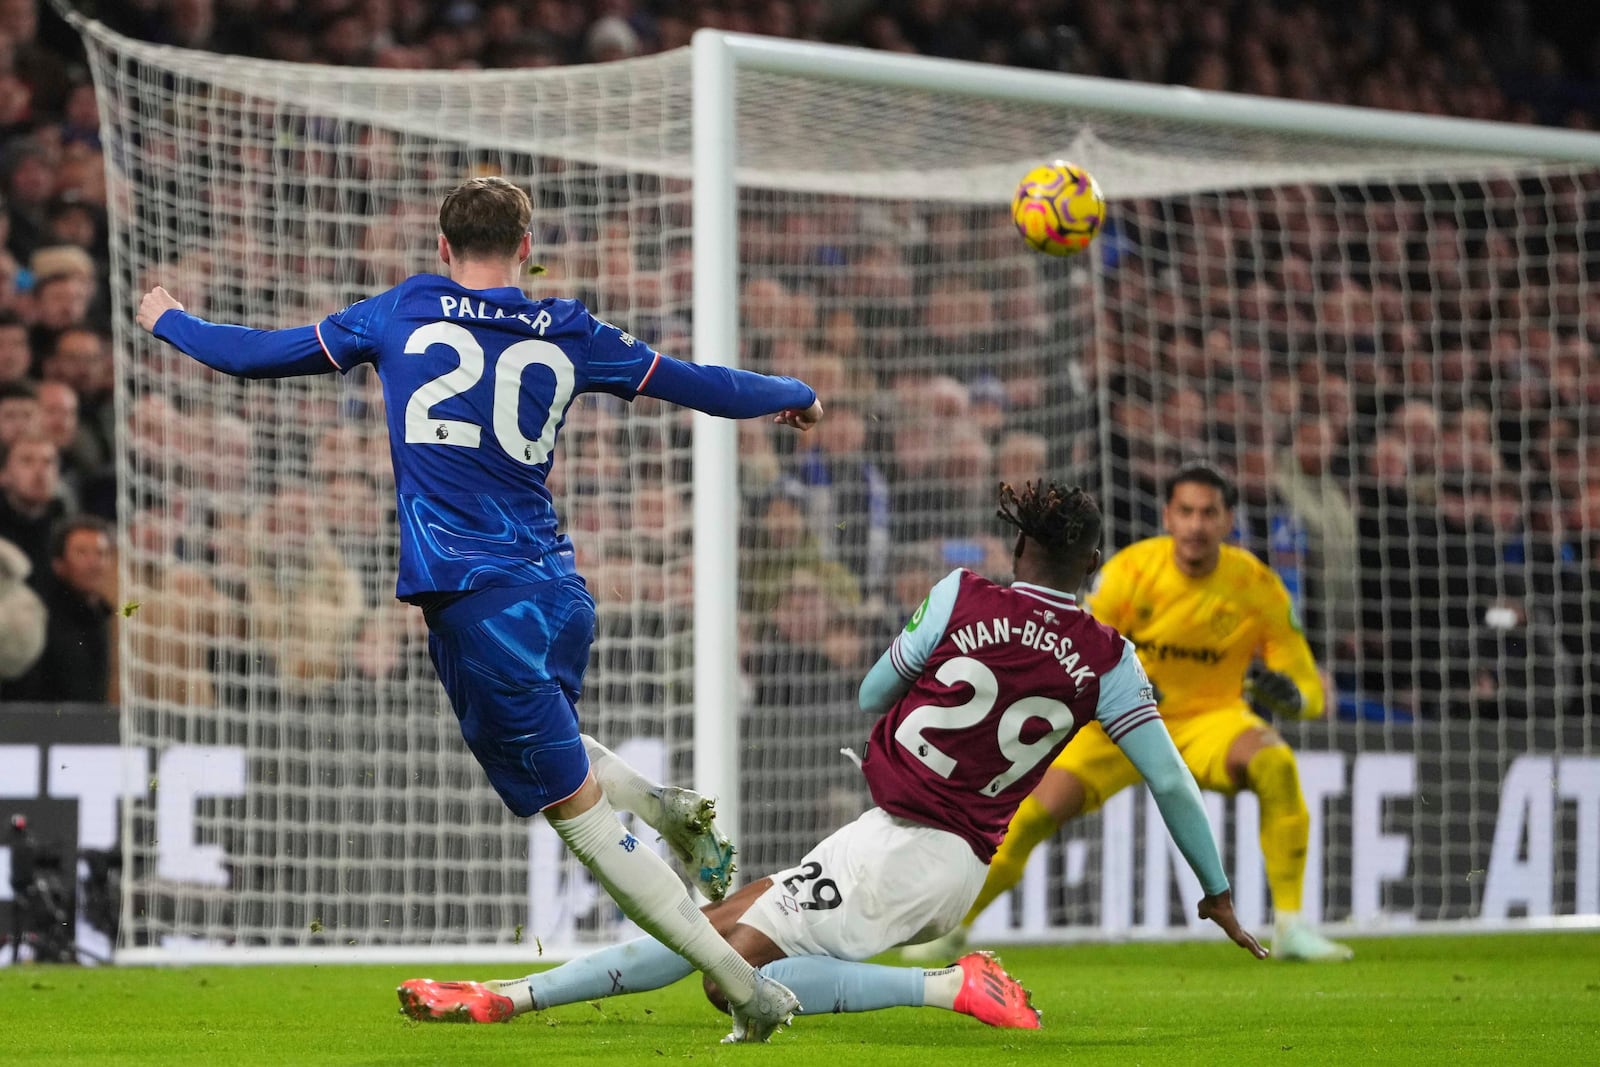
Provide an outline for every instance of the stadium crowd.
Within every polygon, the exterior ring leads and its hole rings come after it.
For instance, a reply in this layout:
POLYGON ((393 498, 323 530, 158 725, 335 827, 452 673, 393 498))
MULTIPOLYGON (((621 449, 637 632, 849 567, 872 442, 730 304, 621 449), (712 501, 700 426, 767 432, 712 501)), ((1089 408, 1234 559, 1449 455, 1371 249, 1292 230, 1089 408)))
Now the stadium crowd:
MULTIPOLYGON (((1159 479, 1180 460, 1207 456, 1238 476, 1238 536, 1291 582, 1346 715, 1511 715, 1600 709, 1600 353, 1600 174, 1483 183, 1463 197, 1470 210, 1433 211, 1430 189, 1389 184, 1311 193, 1300 189, 1121 203, 1098 251, 1105 269, 1098 323, 1082 319, 1083 270, 1021 252, 1001 213, 959 207, 903 213, 816 201, 778 211, 751 197, 740 220, 747 366, 804 376, 829 405, 829 419, 803 442, 742 426, 745 664, 756 707, 846 706, 862 671, 934 580, 957 564, 1005 576, 1010 551, 991 515, 994 483, 1049 476, 1091 480, 1108 502, 1113 546, 1159 530, 1159 479)), ((428 677, 419 613, 391 601, 388 464, 370 390, 356 384, 331 402, 321 440, 296 440, 297 411, 197 414, 180 395, 122 393, 126 459, 118 485, 105 184, 96 97, 73 34, 32 0, 0 0, 0 537, 21 551, 0 557, 1 627, 59 618, 34 668, 0 684, 1 699, 117 699, 112 606, 143 612, 128 679, 141 698, 198 706, 258 699, 315 700, 331 686, 361 702, 428 677), (73 557, 73 541, 107 536, 92 518, 125 521, 132 563, 119 590, 113 567, 73 557), (84 633, 99 634, 97 669, 61 668, 84 633), (256 458, 288 451, 302 477, 269 482, 256 458), (178 479, 190 492, 157 498, 143 491, 142 470, 178 479)), ((99 5, 112 27, 157 43, 290 60, 396 68, 542 66, 612 60, 680 46, 701 25, 1148 81, 1590 129, 1600 111, 1600 32, 1560 5, 1486 5, 1481 21, 1456 15, 1462 5, 1166 0, 1074 6, 1057 0, 648 4, 629 0, 425 3, 420 0, 139 0, 99 5)), ((648 706, 684 663, 691 576, 652 564, 682 556, 690 525, 687 497, 636 466, 653 438, 681 457, 686 422, 585 400, 568 427, 551 487, 570 501, 586 485, 639 481, 620 498, 575 502, 568 519, 602 612, 592 699, 648 706)), ((603 315, 620 306, 679 309, 625 325, 664 351, 688 354, 687 246, 661 237, 544 233, 552 292, 565 285, 603 315)), ((363 204, 375 289, 385 286, 386 204, 363 204)), ((383 164, 384 135, 372 132, 369 156, 383 164)), ((215 313, 228 296, 196 297, 215 313)))

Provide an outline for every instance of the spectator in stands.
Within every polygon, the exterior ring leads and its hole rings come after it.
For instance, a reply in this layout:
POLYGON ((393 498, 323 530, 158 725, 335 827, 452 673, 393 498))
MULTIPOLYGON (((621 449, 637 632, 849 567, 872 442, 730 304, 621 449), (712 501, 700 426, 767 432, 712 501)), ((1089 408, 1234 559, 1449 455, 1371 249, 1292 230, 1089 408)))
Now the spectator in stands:
POLYGON ((1492 572, 1495 562, 1488 481, 1452 477, 1440 479, 1438 492, 1440 613, 1444 673, 1448 690, 1444 695, 1447 709, 1460 714, 1470 710, 1473 691, 1479 680, 1474 649, 1477 625, 1496 598, 1497 590, 1492 572))
MULTIPOLYGON (((231 413, 208 417, 199 413, 186 420, 191 439, 205 443, 206 461, 196 465, 190 495, 201 515, 197 521, 206 522, 220 513, 245 514, 253 507, 258 497, 257 449, 250 423, 231 413)), ((349 469, 363 473, 370 465, 370 450, 354 445, 347 450, 315 453, 317 461, 332 455, 349 469)), ((368 530, 379 528, 376 523, 368 530)))
POLYGON ((1006 388, 995 375, 983 374, 974 379, 968 389, 972 424, 989 443, 997 443, 1000 435, 1008 424, 1008 401, 1006 388))
MULTIPOLYGON (((23 273, 16 259, 4 246, 9 216, 5 213, 4 201, 0 198, 0 317, 18 317, 30 312, 31 301, 29 295, 25 293, 23 273)), ((31 277, 26 282, 31 285, 31 277)))
POLYGON ((1551 372, 1551 390, 1554 407, 1564 412, 1573 412, 1583 408, 1600 408, 1600 355, 1591 341, 1581 334, 1574 333, 1559 340, 1559 349, 1553 362, 1551 372))
MULTIPOLYGON (((783 475, 783 470, 772 435, 763 424, 746 421, 738 425, 740 493, 745 500, 765 497, 776 489, 783 475)), ((571 455, 570 438, 563 442, 571 455)), ((597 478, 590 484, 602 484, 597 478)))
POLYGON ((857 316, 848 306, 835 306, 824 310, 820 327, 821 349, 832 353, 845 361, 846 365, 868 370, 872 367, 870 349, 857 316))
POLYGON ((100 222, 98 214, 86 203, 75 197, 71 199, 57 198, 50 206, 48 215, 50 240, 55 243, 77 247, 91 253, 98 250, 100 242, 100 222))
POLYGON ((38 660, 45 647, 47 616, 45 606, 27 582, 31 572, 31 564, 25 553, 11 542, 0 539, 0 699, 7 699, 7 684, 27 673, 38 660))
POLYGON ((1125 480, 1125 493, 1103 494, 1109 499, 1107 542, 1118 545, 1158 534, 1162 528, 1159 503, 1161 478, 1170 467, 1157 445, 1158 425, 1151 386, 1148 380, 1119 375, 1109 383, 1110 415, 1106 448, 1117 477, 1125 480))
POLYGON ((1411 490, 1410 450, 1404 438, 1393 432, 1380 436, 1367 456, 1367 467, 1359 483, 1359 522, 1362 585, 1361 628, 1368 667, 1362 679, 1366 690, 1385 695, 1388 703, 1416 710, 1433 706, 1443 681, 1440 671, 1443 650, 1440 640, 1441 607, 1439 525, 1431 505, 1416 499, 1411 490))
POLYGON ((0 309, 0 385, 19 381, 29 376, 32 364, 32 355, 29 343, 27 325, 13 312, 0 309))
MULTIPOLYGON (((913 326, 917 319, 916 283, 898 239, 887 237, 874 241, 858 251, 844 291, 838 295, 859 307, 858 316, 864 329, 889 336, 913 326)), ((899 343, 891 342, 884 350, 884 359, 902 351, 902 338, 899 343)))
POLYGON ((1565 580, 1551 591, 1560 618, 1563 650, 1578 666, 1578 682, 1590 716, 1600 715, 1600 596, 1595 595, 1600 589, 1600 466, 1591 466, 1571 513, 1571 535, 1566 547, 1573 558, 1565 580))
POLYGON ((742 288, 740 305, 747 337, 751 345, 750 360, 752 366, 767 366, 772 346, 780 340, 802 337, 816 325, 816 306, 814 298, 772 277, 757 276, 746 281, 742 288))
MULTIPOLYGON (((1056 436, 1060 434, 1065 409, 1085 410, 1084 399, 1092 396, 1084 376, 1087 371, 1077 359, 1061 358, 1060 345, 1041 343, 1035 346, 1020 348, 1006 355, 1000 366, 999 377, 1004 390, 1005 421, 1007 428, 1056 436)), ((1052 463, 1064 461, 1063 449, 1054 449, 1052 463)))
POLYGON ((860 590, 850 572, 837 562, 825 561, 817 539, 807 522, 807 496, 803 487, 793 482, 780 482, 772 493, 757 504, 749 529, 747 549, 741 554, 741 608, 758 620, 764 619, 776 609, 790 574, 804 569, 820 580, 832 601, 853 606, 861 600, 860 590))
POLYGON ((986 365, 993 362, 993 332, 995 328, 993 302, 989 294, 979 288, 965 275, 951 276, 934 283, 920 301, 923 313, 924 337, 922 345, 929 356, 937 357, 940 366, 965 379, 975 378, 986 365))
POLYGON ((1437 496, 1440 421, 1436 408, 1428 401, 1416 398, 1411 398, 1404 401, 1390 416, 1388 426, 1407 447, 1412 489, 1420 501, 1431 503, 1437 496))
POLYGON ((639 36, 627 22, 613 14, 602 17, 591 25, 585 39, 585 57, 592 62, 607 62, 630 58, 640 54, 643 46, 639 36))
POLYGON ((212 707, 217 699, 210 671, 220 632, 221 596, 204 569, 179 561, 181 518, 173 508, 153 508, 135 514, 129 521, 129 583, 123 594, 128 602, 137 604, 138 623, 128 644, 127 676, 130 680, 129 697, 195 707, 212 707))
POLYGON ((99 109, 94 86, 90 81, 79 81, 70 88, 63 109, 62 119, 59 129, 60 140, 64 147, 79 146, 97 153, 101 150, 99 109))
POLYGON ((639 577, 654 600, 672 600, 687 593, 688 575, 680 569, 671 567, 668 561, 685 557, 689 554, 691 535, 691 511, 687 493, 683 485, 666 482, 658 473, 653 477, 646 473, 643 484, 634 490, 631 508, 634 525, 633 551, 647 565, 639 577))
POLYGON ((37 387, 39 410, 39 425, 45 437, 55 444, 61 457, 64 481, 75 486, 76 478, 69 479, 68 473, 94 468, 105 462, 105 458, 97 454, 83 455, 75 452, 79 439, 79 410, 77 394, 70 386, 58 381, 45 381, 37 387))
POLYGON ((1274 524, 1282 521, 1291 514, 1276 485, 1277 447, 1264 441, 1239 444, 1234 451, 1234 470, 1239 501, 1234 509, 1235 523, 1234 538, 1238 544, 1265 560, 1270 559, 1271 541, 1274 524))
POLYGON ((1365 445, 1376 431, 1374 426, 1357 427, 1350 383, 1345 375, 1323 369, 1313 392, 1304 398, 1303 410, 1316 412, 1324 418, 1333 436, 1333 455, 1330 463, 1332 471, 1341 478, 1348 480, 1352 472, 1352 455, 1357 445, 1365 445))
POLYGON ((28 436, 16 441, 0 457, 0 536, 16 545, 29 557, 36 586, 51 572, 51 529, 67 515, 67 507, 61 495, 59 461, 55 446, 41 436, 28 436))
POLYGON ((106 594, 113 577, 111 529, 102 519, 84 515, 58 524, 50 541, 50 570, 38 588, 48 613, 47 638, 43 654, 29 672, 5 687, 6 699, 38 701, 104 702, 108 699, 110 679, 110 620, 112 609, 106 594))
POLYGON ((892 597, 886 609, 884 632, 892 639, 910 618, 932 587, 953 569, 945 565, 938 543, 925 541, 895 547, 892 558, 892 597))
MULTIPOLYGON (((890 467, 891 504, 890 513, 893 544, 903 544, 932 536, 935 532, 929 522, 942 505, 941 471, 944 455, 943 443, 940 438, 940 418, 915 407, 899 404, 892 419, 890 467)), ((958 383, 951 382, 964 406, 965 394, 958 383)))
POLYGON ((862 410, 848 401, 831 406, 825 428, 822 423, 794 460, 796 479, 806 490, 808 521, 826 558, 840 562, 853 575, 860 589, 870 600, 885 593, 890 541, 891 502, 888 478, 868 450, 868 422, 862 410))
POLYGON ((1356 515, 1343 484, 1333 472, 1335 434, 1325 417, 1301 418, 1294 430, 1290 449, 1281 453, 1274 481, 1275 489, 1306 532, 1306 555, 1303 566, 1302 604, 1307 637, 1322 663, 1331 662, 1336 650, 1349 650, 1356 625, 1359 600, 1358 540, 1356 515))
POLYGON ((846 673, 830 654, 829 634, 833 628, 848 625, 849 614, 830 596, 823 577, 810 569, 796 568, 789 574, 769 614, 757 620, 752 656, 748 659, 746 671, 754 686, 756 707, 773 709, 814 708, 853 700, 858 678, 846 673))
POLYGON ((0 163, 4 168, 5 196, 10 218, 8 249, 20 262, 27 262, 48 240, 48 206, 55 190, 55 177, 48 151, 35 140, 18 140, 11 143, 5 158, 0 163))
POLYGON ((1211 429, 1208 423, 1206 398, 1199 390, 1191 387, 1181 387, 1166 394, 1160 403, 1156 416, 1158 440, 1170 466, 1178 466, 1188 457, 1207 456, 1212 452, 1211 429))
MULTIPOLYGON (((1536 437, 1531 460, 1536 470, 1543 476, 1545 488, 1555 501, 1564 504, 1577 501, 1582 493, 1586 470, 1594 467, 1586 462, 1581 442, 1585 435, 1581 422, 1576 415, 1557 414, 1543 422, 1536 437)), ((1575 522, 1566 525, 1574 529, 1582 524, 1575 522)))
POLYGON ((1491 413, 1479 404, 1471 404, 1445 417, 1438 444, 1439 456, 1438 464, 1441 475, 1485 479, 1491 479, 1501 471, 1501 459, 1495 448, 1495 436, 1491 413))
POLYGON ((172 402, 162 393, 149 393, 129 403, 126 426, 122 427, 122 443, 136 472, 141 475, 163 478, 167 469, 177 463, 181 457, 180 415, 172 402))
MULTIPOLYGON (((360 691, 409 679, 428 678, 431 672, 427 657, 427 631, 421 610, 414 605, 390 598, 368 612, 348 650, 350 660, 347 669, 350 677, 359 683, 360 691)), ((403 699, 395 701, 392 710, 401 711, 404 707, 403 699)))
POLYGON ((56 337, 65 330, 86 320, 94 293, 93 279, 76 272, 63 272, 36 276, 32 293, 33 319, 30 342, 35 352, 48 352, 53 348, 56 337))
POLYGON ((1045 484, 1053 473, 1048 462, 1049 442, 1043 434, 1015 431, 1001 437, 995 450, 995 475, 998 482, 1011 485, 1019 491, 1029 482, 1045 484))
POLYGON ((42 413, 38 387, 31 381, 26 379, 0 384, 0 450, 8 449, 20 439, 38 434, 42 431, 42 413))
POLYGON ((254 516, 248 541, 252 554, 246 594, 254 631, 275 666, 278 677, 287 689, 306 691, 336 680, 363 612, 364 600, 358 575, 341 560, 327 532, 323 505, 303 487, 286 485, 254 516))
POLYGON ((395 557, 385 538, 375 537, 374 532, 385 528, 387 521, 385 495, 370 473, 359 469, 345 469, 333 473, 321 487, 319 493, 329 536, 344 564, 359 576, 366 607, 374 608, 392 600, 395 557))

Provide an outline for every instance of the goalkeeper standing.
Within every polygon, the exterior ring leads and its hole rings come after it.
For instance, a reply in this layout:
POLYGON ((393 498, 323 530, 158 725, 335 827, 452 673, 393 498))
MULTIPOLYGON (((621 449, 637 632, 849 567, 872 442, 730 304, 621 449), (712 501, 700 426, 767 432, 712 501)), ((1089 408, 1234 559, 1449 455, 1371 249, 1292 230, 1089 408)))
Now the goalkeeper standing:
MULTIPOLYGON (((1324 696, 1315 663, 1284 585, 1267 566, 1245 550, 1223 543, 1233 527, 1234 487, 1210 465, 1190 464, 1168 481, 1163 521, 1167 535, 1130 544, 1105 564, 1087 605, 1097 619, 1128 636, 1159 695, 1159 710, 1183 758, 1201 788, 1227 794, 1250 789, 1259 798, 1261 846, 1276 915, 1273 953, 1284 960, 1347 960, 1353 951, 1320 935, 1302 917, 1302 896, 1310 821, 1293 753, 1280 734, 1250 708, 1252 703, 1278 718, 1317 718, 1324 713, 1324 696), (1258 657, 1265 668, 1246 680, 1258 657)), ((985 885, 953 939, 965 940, 964 932, 996 897, 1019 883, 1030 852, 1069 819, 1094 810, 1140 778, 1130 762, 1097 724, 1091 724, 1061 752, 1031 795, 1022 802, 993 861, 985 885)), ((910 950, 911 956, 942 956, 955 947, 947 940, 910 950)))

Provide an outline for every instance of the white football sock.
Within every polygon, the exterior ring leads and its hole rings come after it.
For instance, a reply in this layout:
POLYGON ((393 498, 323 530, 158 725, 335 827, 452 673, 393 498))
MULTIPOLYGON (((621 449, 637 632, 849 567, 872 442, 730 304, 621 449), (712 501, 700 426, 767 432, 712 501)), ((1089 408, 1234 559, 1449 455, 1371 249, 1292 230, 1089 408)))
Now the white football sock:
POLYGON ((964 973, 960 967, 948 967, 944 968, 925 970, 923 974, 924 989, 923 1002, 925 1006, 954 1010, 955 1001, 961 990, 964 980, 964 973))
POLYGON ((749 1001, 755 990, 756 972, 715 930, 688 895, 678 877, 665 862, 621 825, 611 804, 603 798, 590 809, 569 820, 549 818, 549 822, 581 862, 585 864, 627 916, 643 930, 691 962, 719 985, 731 1004, 738 1006, 749 1001))
POLYGON ((633 813, 651 827, 660 832, 664 814, 660 796, 661 786, 645 777, 605 746, 589 735, 580 735, 587 752, 592 771, 606 798, 616 808, 633 813))
POLYGON ((512 1000, 514 1005, 514 1013, 519 1015, 535 1010, 535 1004, 532 996, 529 976, 517 979, 491 980, 482 983, 493 991, 512 1000))

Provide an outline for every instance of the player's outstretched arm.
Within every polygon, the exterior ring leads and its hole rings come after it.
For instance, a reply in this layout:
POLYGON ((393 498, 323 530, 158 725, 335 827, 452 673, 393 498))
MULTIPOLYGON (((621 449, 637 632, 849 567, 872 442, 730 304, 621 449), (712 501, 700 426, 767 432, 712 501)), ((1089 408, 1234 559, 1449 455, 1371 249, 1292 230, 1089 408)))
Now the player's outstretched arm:
POLYGON ((327 373, 337 369, 325 352, 314 325, 282 330, 255 330, 237 326, 211 323, 185 312, 183 305, 161 286, 144 294, 136 315, 139 326, 207 366, 233 376, 249 378, 277 378, 327 373))
POLYGON ((803 382, 791 377, 769 375, 719 366, 688 363, 660 354, 641 389, 642 394, 724 418, 741 419, 774 414, 774 421, 802 431, 808 430, 822 418, 823 410, 815 391, 803 382))
POLYGON ((1195 780, 1179 755, 1163 722, 1153 717, 1119 735, 1113 725, 1107 730, 1145 780, 1171 835, 1198 878, 1206 895, 1199 904, 1199 914, 1216 922, 1239 945, 1260 959, 1268 954, 1251 935, 1240 927, 1233 915, 1231 892, 1195 780))

